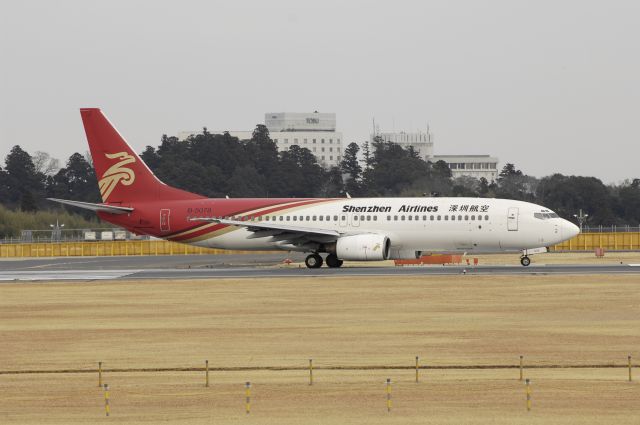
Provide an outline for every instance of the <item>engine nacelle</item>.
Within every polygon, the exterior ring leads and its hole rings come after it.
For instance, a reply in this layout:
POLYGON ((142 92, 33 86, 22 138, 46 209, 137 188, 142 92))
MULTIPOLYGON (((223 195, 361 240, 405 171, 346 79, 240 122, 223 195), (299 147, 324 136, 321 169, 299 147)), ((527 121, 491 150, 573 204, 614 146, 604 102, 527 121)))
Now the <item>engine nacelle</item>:
POLYGON ((390 242, 389 238, 385 236, 376 234, 360 234, 358 235, 345 236, 338 239, 336 245, 336 254, 339 259, 345 260, 368 261, 374 261, 385 260, 389 258, 390 242))

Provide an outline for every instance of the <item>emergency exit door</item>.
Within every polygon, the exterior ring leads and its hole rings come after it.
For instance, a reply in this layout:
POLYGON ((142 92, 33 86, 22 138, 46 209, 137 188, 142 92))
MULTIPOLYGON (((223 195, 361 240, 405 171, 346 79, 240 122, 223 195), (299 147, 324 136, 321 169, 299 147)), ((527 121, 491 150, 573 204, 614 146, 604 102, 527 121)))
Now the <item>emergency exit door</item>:
POLYGON ((518 231, 518 223, 519 209, 516 207, 510 207, 512 208, 508 208, 507 225, 508 232, 509 231, 518 231))

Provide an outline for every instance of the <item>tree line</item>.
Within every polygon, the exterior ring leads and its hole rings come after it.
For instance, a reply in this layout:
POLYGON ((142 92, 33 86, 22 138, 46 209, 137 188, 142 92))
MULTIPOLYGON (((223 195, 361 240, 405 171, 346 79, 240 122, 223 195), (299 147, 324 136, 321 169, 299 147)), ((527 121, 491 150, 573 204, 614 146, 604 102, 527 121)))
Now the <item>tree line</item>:
MULTIPOLYGON (((588 225, 640 225, 640 178, 614 185, 607 185, 595 177, 555 174, 539 178, 527 175, 510 163, 504 166, 495 182, 469 177, 453 178, 447 163, 424 161, 412 147, 407 148, 379 139, 359 145, 353 142, 345 148, 341 165, 328 169, 323 168, 309 149, 295 145, 279 152, 265 125, 257 125, 250 140, 239 140, 228 133, 214 134, 205 130, 183 141, 164 135, 157 147, 147 146, 140 156, 164 183, 210 197, 322 197, 443 196, 495 197, 529 201, 549 207, 570 221, 580 208, 589 216, 588 225)), ((6 156, 4 166, 0 166, 0 204, 9 209, 26 213, 63 208, 45 201, 46 196, 92 202, 101 202, 90 156, 74 152, 62 166, 45 152, 28 153, 19 146, 13 146, 6 156)), ((92 213, 68 210, 92 220, 92 213)), ((16 234, 5 227, 1 232, 16 234)))

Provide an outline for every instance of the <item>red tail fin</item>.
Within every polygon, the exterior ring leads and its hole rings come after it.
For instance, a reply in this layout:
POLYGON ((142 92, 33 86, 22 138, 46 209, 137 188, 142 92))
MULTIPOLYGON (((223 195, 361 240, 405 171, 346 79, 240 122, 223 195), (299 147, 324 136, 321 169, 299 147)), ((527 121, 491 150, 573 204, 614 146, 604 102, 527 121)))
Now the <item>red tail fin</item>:
POLYGON ((198 195, 173 188, 162 183, 139 157, 98 108, 82 108, 81 114, 96 173, 103 202, 116 203, 129 203, 138 201, 192 199, 203 198, 198 195))

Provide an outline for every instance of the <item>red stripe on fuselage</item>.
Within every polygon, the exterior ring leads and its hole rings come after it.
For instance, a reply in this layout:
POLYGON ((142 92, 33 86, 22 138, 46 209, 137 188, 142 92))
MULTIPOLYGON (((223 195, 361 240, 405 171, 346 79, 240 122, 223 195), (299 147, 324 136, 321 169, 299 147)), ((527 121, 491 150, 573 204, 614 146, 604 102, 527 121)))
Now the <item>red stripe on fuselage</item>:
MULTIPOLYGON (((206 223, 182 230, 177 232, 178 236, 164 237, 177 242, 193 239, 219 230, 228 226, 229 225, 217 224, 210 227, 211 223, 206 223), (203 227, 202 229, 189 232, 188 234, 180 235, 179 234, 198 228, 199 227, 203 227)), ((292 208, 297 208, 301 206, 316 204, 336 200, 332 198, 328 198, 326 199, 309 199, 296 202, 292 199, 286 202, 280 203, 269 209, 245 215, 248 217, 259 217, 276 212, 292 208)), ((215 216, 226 216, 243 215, 244 213, 258 209, 273 206, 268 204, 266 205, 258 205, 252 208, 245 209, 240 211, 232 212, 221 214, 215 214, 215 216)))
MULTIPOLYGON (((241 215, 247 212, 274 205, 277 206, 281 206, 285 204, 290 204, 295 205, 295 204, 308 201, 308 199, 303 199, 295 200, 295 198, 289 199, 274 199, 267 203, 263 202, 263 203, 250 204, 241 209, 237 210, 233 209, 233 204, 230 203, 236 200, 229 201, 230 204, 226 212, 217 212, 213 215, 217 217, 222 216, 227 216, 241 215)), ((161 235, 164 238, 172 238, 184 233, 202 227, 207 226, 211 223, 194 222, 194 224, 189 225, 173 232, 161 235)), ((225 201, 221 200, 210 199, 214 202, 219 201, 225 201)), ((248 201, 243 199, 242 201, 248 201)))

